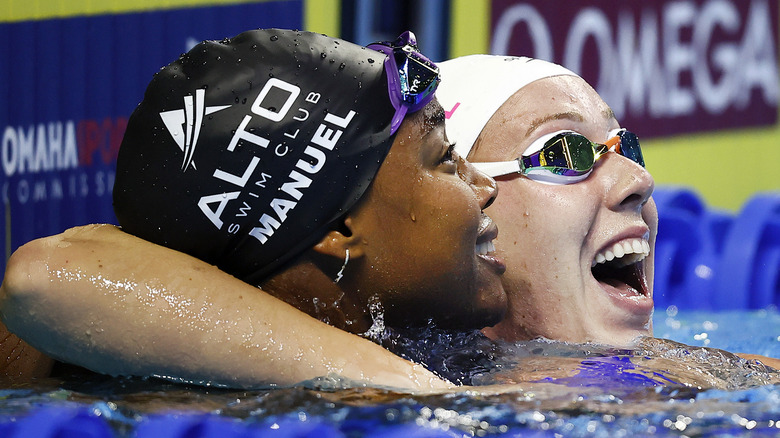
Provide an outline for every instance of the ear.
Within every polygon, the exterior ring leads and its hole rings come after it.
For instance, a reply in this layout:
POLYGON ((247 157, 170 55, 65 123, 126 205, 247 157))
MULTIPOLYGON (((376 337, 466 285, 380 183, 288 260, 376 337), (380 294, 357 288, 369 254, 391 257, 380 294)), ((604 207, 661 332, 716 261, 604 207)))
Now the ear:
POLYGON ((343 259, 348 248, 349 254, 350 259, 357 259, 364 255, 363 239, 361 234, 356 229, 355 224, 351 216, 347 216, 336 228, 328 232, 317 244, 313 246, 313 250, 318 253, 335 257, 339 259, 343 259))

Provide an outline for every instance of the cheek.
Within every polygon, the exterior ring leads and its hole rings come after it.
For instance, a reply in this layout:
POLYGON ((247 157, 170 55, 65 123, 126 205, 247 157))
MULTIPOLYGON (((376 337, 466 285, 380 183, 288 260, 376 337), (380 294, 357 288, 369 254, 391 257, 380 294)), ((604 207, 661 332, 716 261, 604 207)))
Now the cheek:
POLYGON ((496 203, 486 211, 496 222, 499 228, 499 237, 496 245, 500 256, 504 258, 509 270, 504 275, 509 290, 517 288, 528 278, 532 279, 537 288, 545 289, 548 282, 560 281, 578 262, 585 237, 589 232, 597 209, 582 200, 588 199, 574 187, 542 185, 535 182, 511 180, 499 184, 499 195, 496 203))
POLYGON ((425 186, 431 189, 422 191, 415 198, 416 209, 421 220, 429 222, 426 227, 438 236, 449 241, 467 239, 473 245, 478 230, 480 213, 481 210, 475 198, 474 192, 463 181, 444 181, 436 177, 429 177, 431 181, 425 186))
POLYGON ((544 185, 526 180, 499 183, 499 196, 495 203, 487 212, 499 225, 499 239, 514 245, 520 242, 536 243, 560 236, 568 238, 581 233, 587 218, 591 216, 594 209, 582 202, 585 197, 576 191, 567 190, 568 187, 544 185))
POLYGON ((657 234, 658 224, 659 219, 656 205, 653 199, 651 198, 642 209, 642 217, 650 229, 653 237, 657 234))
POLYGON ((431 256, 439 259, 439 263, 454 263, 459 265, 474 264, 474 250, 479 227, 481 209, 471 188, 457 177, 429 175, 424 182, 424 187, 416 193, 413 202, 413 210, 420 236, 413 245, 424 245, 420 250, 431 256))

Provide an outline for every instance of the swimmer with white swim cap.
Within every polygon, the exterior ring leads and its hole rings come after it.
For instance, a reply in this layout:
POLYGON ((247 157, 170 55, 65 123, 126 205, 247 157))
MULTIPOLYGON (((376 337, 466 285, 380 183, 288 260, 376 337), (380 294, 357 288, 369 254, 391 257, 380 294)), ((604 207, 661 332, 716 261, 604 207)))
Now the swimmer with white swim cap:
MULTIPOLYGON (((506 315, 498 325, 482 330, 492 339, 515 341, 542 338, 579 343, 590 342, 616 346, 640 345, 652 350, 655 344, 671 341, 650 339, 652 335, 654 248, 658 224, 657 210, 651 196, 655 182, 647 171, 637 137, 619 125, 611 109, 588 83, 571 71, 556 64, 530 58, 490 55, 471 55, 439 63, 443 82, 436 95, 448 114, 447 129, 450 140, 456 143, 456 150, 497 181, 501 194, 487 210, 502 231, 496 242, 497 253, 508 265, 502 280, 509 302, 506 315)), ((741 358, 755 359, 778 369, 780 359, 740 353, 741 358)), ((716 356, 730 353, 716 350, 716 356)))
POLYGON ((653 247, 657 230, 657 213, 651 197, 655 182, 646 170, 636 135, 620 127, 611 109, 583 79, 559 65, 535 59, 474 54, 441 63, 443 85, 437 94, 449 116, 447 124, 448 134, 461 153, 498 181, 501 194, 489 210, 502 231, 495 246, 508 265, 503 280, 510 302, 506 318, 498 325, 485 331, 492 337, 513 341, 540 337, 575 342, 596 342, 614 345, 629 345, 636 337, 652 335, 652 297, 653 247))

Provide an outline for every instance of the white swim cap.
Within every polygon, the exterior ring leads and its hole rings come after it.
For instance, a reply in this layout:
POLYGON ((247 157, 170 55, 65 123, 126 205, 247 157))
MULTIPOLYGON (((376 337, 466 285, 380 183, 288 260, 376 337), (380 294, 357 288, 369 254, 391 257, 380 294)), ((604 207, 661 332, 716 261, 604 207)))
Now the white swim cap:
POLYGON ((564 75, 578 76, 560 65, 537 59, 495 55, 469 55, 438 63, 442 80, 436 94, 439 101, 447 113, 446 129, 449 140, 456 143, 456 152, 463 157, 467 157, 480 133, 489 120, 507 99, 525 86, 537 80, 549 77, 564 75))

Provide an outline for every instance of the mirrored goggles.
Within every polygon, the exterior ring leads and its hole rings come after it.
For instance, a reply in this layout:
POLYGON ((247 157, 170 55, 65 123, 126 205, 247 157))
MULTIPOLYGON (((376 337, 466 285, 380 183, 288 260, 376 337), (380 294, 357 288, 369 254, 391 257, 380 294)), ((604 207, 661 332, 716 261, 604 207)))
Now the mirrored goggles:
POLYGON ((472 163, 477 168, 493 178, 514 173, 519 173, 533 180, 557 184, 568 184, 575 183, 587 178, 596 162, 605 153, 612 151, 630 159, 645 168, 645 165, 638 138, 634 133, 621 129, 604 144, 592 142, 582 135, 572 131, 560 131, 543 136, 533 142, 523 156, 511 161, 472 163))
POLYGON ((391 134, 395 133, 400 126, 407 112, 412 113, 421 109, 433 99, 435 91, 440 81, 439 70, 435 63, 419 52, 415 35, 410 31, 406 31, 393 42, 380 42, 369 44, 368 48, 382 52, 388 57, 384 64, 388 80, 388 89, 393 106, 396 111, 391 123, 391 134))

